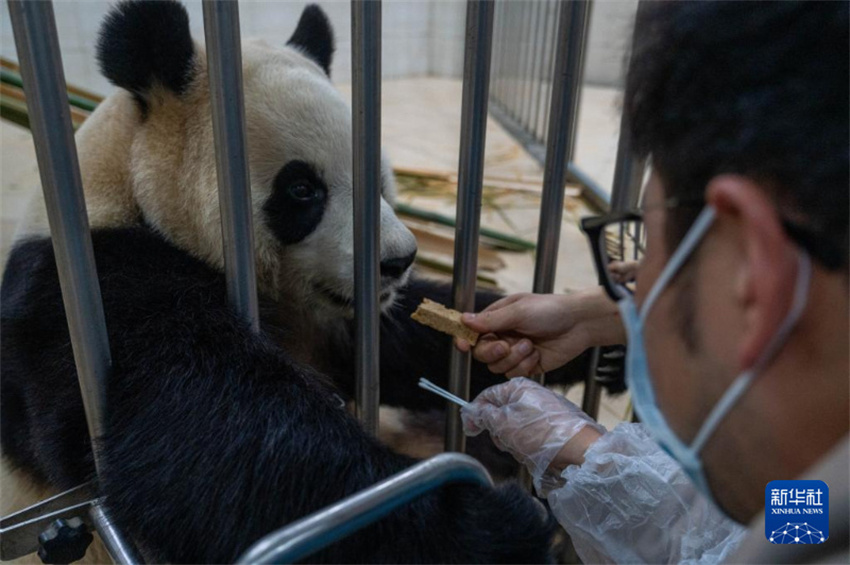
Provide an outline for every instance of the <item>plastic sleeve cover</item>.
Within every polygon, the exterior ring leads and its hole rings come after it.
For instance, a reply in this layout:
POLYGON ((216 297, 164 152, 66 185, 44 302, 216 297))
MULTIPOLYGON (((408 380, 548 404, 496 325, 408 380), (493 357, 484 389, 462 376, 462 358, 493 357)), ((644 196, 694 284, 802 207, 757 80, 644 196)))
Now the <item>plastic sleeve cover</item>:
POLYGON ((723 562, 738 546, 746 533, 746 528, 726 516, 698 491, 678 464, 658 446, 641 424, 623 423, 591 445, 581 466, 573 465, 564 470, 559 480, 553 477, 544 482, 548 488, 546 495, 555 516, 572 538, 578 554, 585 563, 671 563, 702 564, 723 562))

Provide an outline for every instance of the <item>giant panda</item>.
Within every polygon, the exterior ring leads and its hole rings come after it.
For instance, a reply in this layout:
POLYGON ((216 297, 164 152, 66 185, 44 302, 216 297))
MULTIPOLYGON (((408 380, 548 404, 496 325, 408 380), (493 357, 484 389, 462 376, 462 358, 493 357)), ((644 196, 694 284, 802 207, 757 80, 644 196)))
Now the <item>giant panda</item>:
MULTIPOLYGON (((328 80, 334 41, 329 21, 317 6, 307 7, 285 47, 247 41, 243 47, 243 73, 261 315, 261 333, 255 334, 228 308, 224 281, 220 222, 205 53, 190 37, 187 12, 177 1, 118 3, 103 22, 97 52, 104 75, 120 88, 97 108, 76 136, 113 364, 106 392, 108 408, 100 441, 100 491, 118 527, 135 542, 149 562, 230 562, 265 533, 335 502, 411 465, 415 460, 394 451, 365 432, 339 401, 351 396, 352 211, 350 110, 328 80)), ((4 460, 30 481, 53 490, 69 489, 93 477, 94 468, 45 212, 36 198, 8 260, 0 295, 1 437, 4 460)), ((553 522, 519 486, 508 484, 494 489, 460 485, 443 487, 310 558, 320 562, 548 562, 553 522)), ((441 402, 413 389, 421 373, 444 383, 449 344, 407 321, 407 313, 424 294, 445 301, 447 289, 409 276, 416 247, 414 238, 393 213, 394 185, 389 164, 384 162, 381 209, 382 397, 388 404, 420 412, 441 407, 441 402)), ((500 380, 476 366, 475 390, 500 380)), ((495 297, 481 295, 481 306, 495 297)))

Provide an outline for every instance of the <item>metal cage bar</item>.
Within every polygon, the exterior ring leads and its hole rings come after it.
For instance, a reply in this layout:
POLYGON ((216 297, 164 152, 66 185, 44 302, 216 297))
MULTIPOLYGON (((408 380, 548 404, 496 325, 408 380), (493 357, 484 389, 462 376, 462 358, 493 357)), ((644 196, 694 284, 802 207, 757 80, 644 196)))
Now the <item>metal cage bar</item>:
POLYGON ((620 131, 611 196, 611 212, 617 212, 636 208, 639 200, 645 169, 644 162, 634 156, 631 141, 628 134, 628 119, 625 111, 621 118, 620 131))
POLYGON ((523 90, 523 94, 522 107, 520 111, 520 122, 526 129, 531 130, 531 109, 533 105, 532 93, 534 88, 534 64, 537 47, 537 41, 539 34, 534 32, 540 28, 540 2, 536 2, 531 5, 531 14, 528 19, 528 48, 526 52, 524 73, 525 79, 522 86, 523 90))
MULTIPOLYGON (((68 325, 90 435, 94 441, 101 435, 105 403, 105 385, 111 369, 111 358, 99 283, 97 276, 81 177, 66 93, 66 86, 52 3, 10 0, 9 9, 30 116, 30 122, 68 325)), ((94 447, 95 467, 99 467, 98 451, 94 447)))
MULTIPOLYGON (((634 155, 629 132, 629 123, 627 113, 624 108, 620 123, 620 128, 613 183, 610 198, 610 211, 623 211, 637 207, 639 199, 645 170, 645 163, 634 155)), ((597 370, 603 353, 599 347, 593 349, 589 373, 586 377, 582 403, 582 409, 594 418, 598 416, 602 393, 602 388, 597 378, 597 370)), ((646 8, 646 2, 642 1, 638 5, 638 12, 635 21, 640 21, 640 11, 646 8)), ((620 233, 619 249, 624 249, 625 233, 620 233)), ((637 28, 633 32, 633 43, 637 33, 637 28)), ((619 254, 623 256, 624 250, 619 254)))
POLYGON ((586 36, 591 4, 585 0, 574 0, 563 5, 560 13, 556 46, 555 70, 549 116, 549 132, 546 155, 533 289, 535 293, 553 293, 564 203, 564 189, 574 147, 586 36))
MULTIPOLYGON (((97 275, 82 182, 66 92, 66 86, 52 2, 42 1, 10 0, 9 9, 30 116, 30 124, 34 142, 64 305, 92 446, 96 471, 101 470, 96 440, 101 435, 106 404, 105 391, 111 368, 111 358, 99 283, 97 275)), ((136 563, 140 561, 135 549, 113 526, 96 518, 104 511, 99 502, 90 508, 93 522, 112 558, 121 563, 136 563)))
MULTIPOLYGON (((637 207, 639 201, 645 170, 645 163, 635 156, 629 132, 628 115, 624 108, 621 120, 614 176, 611 195, 611 211, 623 211, 637 207)), ((635 26, 641 19, 641 13, 647 9, 647 3, 642 0, 638 5, 635 21, 635 26)), ((632 50, 634 50, 634 41, 637 36, 637 29, 633 29, 632 50)))
POLYGON ((119 531, 113 521, 107 508, 100 503, 97 503, 90 508, 89 515, 100 537, 107 552, 114 562, 124 565, 129 565, 143 562, 136 550, 124 537, 119 531))
MULTIPOLYGON (((452 288, 453 306, 456 310, 467 311, 474 309, 483 180, 484 156, 486 132, 494 6, 493 0, 468 0, 467 6, 459 165, 453 284, 452 288)), ((469 398, 470 354, 451 349, 449 391, 464 400, 469 398)), ((457 407, 447 402, 446 449, 450 451, 464 451, 465 441, 457 407)))
POLYGON ((203 0, 203 11, 211 101, 222 230, 224 263, 229 301, 240 317, 250 324, 254 332, 259 330, 259 320, 253 238, 253 215, 247 154, 242 73, 241 46, 238 1, 203 0))
POLYGON ((491 66, 491 95, 496 103, 501 104, 502 69, 504 60, 505 50, 501 47, 504 45, 505 27, 505 12, 503 3, 498 3, 494 11, 494 28, 493 51, 491 66))
POLYGON ((293 563, 309 556, 336 541, 378 520, 397 508, 447 483, 463 482, 492 486, 493 482, 486 470, 478 461, 468 456, 454 453, 438 455, 409 468, 349 497, 266 536, 254 544, 238 559, 237 563, 293 563))
POLYGON ((528 123, 528 128, 532 133, 532 135, 537 135, 539 123, 539 116, 541 104, 541 91, 543 76, 543 57, 546 45, 546 31, 547 27, 546 22, 550 7, 548 2, 541 2, 538 11, 538 22, 535 40, 535 51, 533 61, 533 72, 531 86, 529 92, 531 103, 529 108, 528 123))
POLYGON ((352 0, 352 66, 354 245, 355 268, 354 272, 356 335, 356 408, 357 415, 365 429, 372 434, 377 434, 378 424, 380 381, 379 366, 380 309, 379 300, 380 265, 381 147, 381 2, 377 0, 352 0))

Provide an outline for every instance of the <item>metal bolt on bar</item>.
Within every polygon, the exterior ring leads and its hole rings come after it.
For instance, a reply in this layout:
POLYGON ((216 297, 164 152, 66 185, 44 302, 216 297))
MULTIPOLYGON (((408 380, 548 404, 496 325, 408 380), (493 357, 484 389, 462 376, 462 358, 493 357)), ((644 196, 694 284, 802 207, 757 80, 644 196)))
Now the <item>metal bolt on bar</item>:
POLYGON ((222 230, 224 261, 229 301, 240 317, 249 323, 254 331, 258 331, 259 319, 253 239, 253 213, 248 165, 243 92, 241 46, 238 1, 203 0, 204 26, 207 54, 222 230))
MULTIPOLYGON (((452 285, 453 308, 462 311, 474 310, 484 163, 494 7, 493 0, 468 0, 467 5, 459 167, 453 286, 452 285)), ((449 392, 465 400, 469 399, 470 355, 451 348, 449 392)), ((457 406, 448 403, 446 434, 446 449, 450 451, 464 451, 465 441, 457 406)))
POLYGON ((113 562, 123 564, 134 564, 143 562, 133 546, 127 543, 120 534, 107 510, 102 503, 98 502, 92 506, 89 511, 89 515, 96 529, 100 536, 104 546, 113 562))
POLYGON ((44 531, 57 519, 79 517, 91 524, 87 514, 90 508, 96 501, 96 483, 90 482, 78 486, 3 517, 0 521, 0 560, 9 561, 36 552, 39 546, 38 537, 44 531))
MULTIPOLYGON (((99 283, 97 276, 82 183, 66 93, 66 86, 52 3, 47 1, 10 0, 9 9, 30 115, 30 120, 65 310, 90 436, 94 441, 102 434, 106 382, 111 369, 111 358, 99 283)), ((128 549, 124 554, 128 562, 138 562, 129 543, 113 528, 105 529, 96 524, 98 532, 106 545, 119 545, 128 549)), ((100 469, 99 453, 92 444, 96 471, 100 469)))
POLYGON ((467 455, 446 453, 435 456, 330 506, 297 521, 264 537, 249 548, 238 560, 239 564, 260 563, 293 563, 301 560, 354 532, 380 519, 399 507, 447 483, 467 482, 487 486, 493 486, 492 480, 482 464, 467 455))
POLYGON ((353 176, 354 224, 356 351, 356 413, 364 428, 372 434, 377 434, 380 384, 379 364, 380 310, 379 298, 380 270, 381 144, 381 2, 377 0, 352 0, 352 27, 353 176))

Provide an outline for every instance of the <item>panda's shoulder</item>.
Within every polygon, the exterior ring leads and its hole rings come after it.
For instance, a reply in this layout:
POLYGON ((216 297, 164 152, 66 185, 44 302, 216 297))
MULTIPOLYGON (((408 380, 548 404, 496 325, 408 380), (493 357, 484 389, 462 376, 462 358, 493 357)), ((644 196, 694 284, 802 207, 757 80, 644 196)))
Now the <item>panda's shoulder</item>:
MULTIPOLYGON (((188 308, 194 303, 213 307, 218 303, 225 304, 225 294, 222 274, 185 251, 171 244, 147 226, 93 230, 91 236, 100 289, 107 314, 123 313, 131 314, 140 308, 150 311, 167 308, 182 299, 188 308)), ((3 318, 14 318, 39 316, 46 311, 61 311, 61 291, 51 238, 43 237, 19 242, 13 248, 5 269, 2 286, 3 318)))

